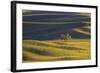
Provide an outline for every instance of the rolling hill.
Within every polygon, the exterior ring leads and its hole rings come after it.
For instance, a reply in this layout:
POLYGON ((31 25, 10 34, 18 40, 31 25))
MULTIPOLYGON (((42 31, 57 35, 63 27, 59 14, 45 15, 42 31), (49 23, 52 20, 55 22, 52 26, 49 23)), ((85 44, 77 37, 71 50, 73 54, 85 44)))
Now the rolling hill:
POLYGON ((23 44, 22 48, 23 52, 23 63, 32 62, 38 62, 49 61, 49 62, 53 61, 70 60, 82 60, 91 59, 90 39, 91 37, 91 14, 89 13, 70 12, 62 12, 44 11, 37 11, 27 10, 23 10, 23 44))

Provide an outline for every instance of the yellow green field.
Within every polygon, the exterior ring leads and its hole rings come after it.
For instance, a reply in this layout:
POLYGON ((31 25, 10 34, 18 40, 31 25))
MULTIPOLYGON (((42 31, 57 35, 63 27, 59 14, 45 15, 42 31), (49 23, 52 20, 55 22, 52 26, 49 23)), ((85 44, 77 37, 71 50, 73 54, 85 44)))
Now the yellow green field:
POLYGON ((47 40, 43 41, 37 40, 23 40, 23 63, 32 62, 38 62, 49 61, 53 61, 68 60, 83 60, 90 59, 91 57, 90 52, 91 54, 90 49, 90 40, 88 39, 72 39, 70 40, 47 40))

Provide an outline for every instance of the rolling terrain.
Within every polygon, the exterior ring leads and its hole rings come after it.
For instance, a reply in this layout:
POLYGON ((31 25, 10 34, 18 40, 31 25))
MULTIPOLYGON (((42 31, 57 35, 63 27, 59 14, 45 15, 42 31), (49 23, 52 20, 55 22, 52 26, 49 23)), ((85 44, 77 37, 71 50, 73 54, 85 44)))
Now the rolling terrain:
POLYGON ((63 12, 43 11, 39 11, 23 10, 23 39, 22 41, 23 63, 36 62, 41 62, 50 61, 48 62, 54 61, 71 60, 82 60, 91 59, 91 40, 90 42, 91 36, 91 17, 90 19, 91 14, 87 13, 68 12, 63 12))
POLYGON ((52 40, 46 41, 48 40, 44 41, 30 40, 24 40, 23 43, 23 56, 24 62, 32 62, 37 61, 35 62, 40 61, 48 61, 63 60, 76 60, 89 59, 91 58, 90 53, 90 41, 87 39, 82 40, 80 39, 73 39, 71 40, 66 40, 68 41, 60 40, 52 40))

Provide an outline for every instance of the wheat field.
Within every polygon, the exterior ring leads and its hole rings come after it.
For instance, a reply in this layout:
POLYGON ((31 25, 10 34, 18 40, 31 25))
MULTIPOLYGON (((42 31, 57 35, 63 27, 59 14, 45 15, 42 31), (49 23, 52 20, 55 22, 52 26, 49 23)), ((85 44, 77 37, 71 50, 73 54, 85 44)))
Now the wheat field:
POLYGON ((83 12, 72 12, 54 11, 46 11, 32 10, 28 10, 24 9, 26 10, 22 10, 23 20, 23 32, 22 39, 23 37, 22 44, 22 61, 23 63, 38 62, 47 62, 56 61, 73 60, 84 60, 91 59, 91 39, 91 13, 83 12))
POLYGON ((42 39, 42 41, 38 40, 23 40, 23 63, 32 62, 50 61, 54 61, 67 60, 84 60, 89 59, 91 58, 90 53, 91 53, 90 50, 90 40, 88 39, 73 39, 69 40, 47 40, 43 41, 42 39))

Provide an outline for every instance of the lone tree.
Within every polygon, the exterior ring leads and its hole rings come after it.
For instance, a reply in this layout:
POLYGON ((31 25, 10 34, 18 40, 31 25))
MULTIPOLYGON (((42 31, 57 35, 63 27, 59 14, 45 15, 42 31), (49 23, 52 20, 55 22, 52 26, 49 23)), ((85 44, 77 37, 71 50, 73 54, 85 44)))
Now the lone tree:
POLYGON ((65 42, 66 41, 72 39, 71 35, 69 34, 61 34, 62 40, 63 38, 65 42))
POLYGON ((65 38, 65 40, 69 40, 72 39, 71 35, 69 34, 67 34, 65 38))

